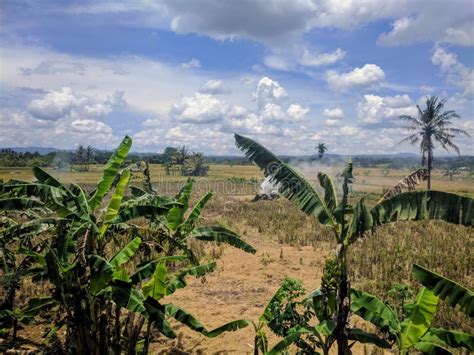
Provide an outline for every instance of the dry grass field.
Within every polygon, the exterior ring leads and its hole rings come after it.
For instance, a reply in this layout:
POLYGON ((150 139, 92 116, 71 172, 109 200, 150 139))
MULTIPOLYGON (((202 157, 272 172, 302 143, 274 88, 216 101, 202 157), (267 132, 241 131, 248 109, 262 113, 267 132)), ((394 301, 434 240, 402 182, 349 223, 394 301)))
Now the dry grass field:
MULTIPOLYGON (((217 165, 210 165, 208 176, 194 178, 197 182, 195 188, 201 192, 206 191, 213 191, 219 195, 239 195, 254 194, 257 187, 263 176, 262 172, 256 167, 252 165, 241 166, 217 165)), ((412 171, 408 170, 399 170, 376 168, 359 168, 355 165, 354 170, 355 182, 353 186, 353 192, 380 194, 386 189, 392 186, 412 171)), ((474 178, 465 172, 460 175, 455 175, 452 181, 439 170, 433 170, 432 189, 474 196, 474 178)), ((78 183, 84 186, 94 186, 103 172, 103 165, 91 165, 89 172, 81 172, 46 168, 46 170, 61 181, 78 183)), ((152 164, 150 169, 153 182, 163 194, 175 194, 188 178, 177 175, 166 175, 164 167, 158 164, 152 164)), ((31 168, 16 168, 0 167, 0 180, 6 181, 10 179, 25 180, 33 179, 31 168)), ((332 177, 343 170, 343 166, 322 167, 314 166, 297 167, 308 179, 316 184, 316 175, 320 169, 332 177)), ((131 185, 140 185, 143 178, 142 174, 138 172, 132 178, 131 185)))
MULTIPOLYGON (((209 255, 217 259, 218 269, 203 280, 190 280, 189 286, 171 296, 173 302, 187 309, 209 328, 240 317, 256 321, 270 298, 285 277, 301 278, 308 292, 319 286, 324 259, 334 250, 333 238, 328 230, 300 212, 290 203, 283 199, 268 201, 250 202, 263 175, 255 166, 237 166, 211 165, 208 177, 198 178, 193 194, 193 202, 209 189, 216 193, 202 215, 202 224, 218 223, 233 229, 258 250, 254 256, 228 246, 195 244, 193 248, 204 257, 209 255)), ((399 300, 388 291, 395 283, 406 283, 417 289, 417 284, 410 276, 411 265, 416 262, 474 289, 474 233, 472 229, 450 225, 440 222, 418 223, 399 223, 379 228, 376 233, 356 243, 350 252, 351 274, 353 286, 375 294, 397 306, 399 300)), ((251 327, 212 339, 208 339, 178 325, 178 338, 172 341, 155 339, 151 349, 156 353, 253 354, 253 331, 251 327)), ((353 197, 365 196, 370 204, 374 204, 384 190, 397 182, 410 171, 373 169, 359 169, 355 168, 356 182, 353 187, 353 197)), ((474 196, 474 180, 468 176, 455 176, 452 182, 435 170, 432 188, 474 196)), ((474 333, 474 322, 443 303, 435 324, 474 333)), ((151 170, 154 185, 165 194, 174 194, 187 178, 165 175, 162 167, 154 165, 151 170)), ((102 170, 100 165, 85 173, 49 171, 63 181, 76 182, 87 186, 97 181, 102 170)), ((0 169, 0 179, 30 180, 32 176, 29 169, 0 169)), ((39 326, 21 331, 20 336, 40 341, 38 334, 44 330, 39 326)), ((38 292, 32 284, 24 284, 22 291, 23 295, 38 292)), ((131 181, 131 185, 141 185, 142 177, 139 172, 131 181)), ((366 353, 370 348, 359 346, 354 353, 366 353)), ((316 176, 316 172, 304 170, 307 177, 316 176)), ((333 171, 343 170, 337 166, 333 171)), ((35 346, 25 345, 29 349, 35 346)))

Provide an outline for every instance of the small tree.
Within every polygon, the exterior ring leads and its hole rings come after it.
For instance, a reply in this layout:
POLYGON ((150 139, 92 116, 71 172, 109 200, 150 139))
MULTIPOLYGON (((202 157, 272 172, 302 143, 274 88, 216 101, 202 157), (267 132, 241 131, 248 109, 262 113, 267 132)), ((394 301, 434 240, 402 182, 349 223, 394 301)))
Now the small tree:
POLYGON ((446 168, 443 174, 443 176, 449 176, 450 181, 452 181, 454 175, 459 175, 461 173, 459 169, 457 168, 446 168))
POLYGON ((210 166, 205 165, 205 159, 203 153, 192 153, 186 161, 182 168, 182 174, 186 176, 206 176, 210 166))
POLYGON ((80 167, 80 171, 84 171, 85 169, 86 154, 86 150, 83 145, 79 145, 76 151, 75 158, 76 162, 78 163, 80 167))
POLYGON ((84 152, 85 158, 85 163, 86 171, 89 171, 91 161, 95 153, 95 149, 93 146, 89 145, 85 148, 85 154, 84 152))

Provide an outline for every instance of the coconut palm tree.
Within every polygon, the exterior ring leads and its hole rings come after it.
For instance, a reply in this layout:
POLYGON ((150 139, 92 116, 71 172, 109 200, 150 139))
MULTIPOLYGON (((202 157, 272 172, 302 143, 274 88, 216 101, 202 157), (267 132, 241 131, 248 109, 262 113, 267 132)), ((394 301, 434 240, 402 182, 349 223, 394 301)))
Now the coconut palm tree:
POLYGON ((318 155, 320 159, 322 158, 324 154, 328 149, 326 145, 324 144, 326 143, 319 143, 317 147, 316 148, 318 151, 318 155))
POLYGON ((458 134, 470 135, 464 130, 450 127, 452 124, 452 119, 461 117, 456 112, 451 110, 447 111, 442 111, 447 100, 432 96, 427 98, 426 103, 426 107, 423 111, 417 104, 418 113, 418 117, 414 117, 409 115, 404 115, 398 117, 408 123, 404 128, 414 132, 402 140, 399 144, 405 142, 409 142, 413 145, 420 143, 420 150, 422 154, 422 164, 424 167, 427 162, 428 175, 427 184, 427 188, 431 189, 431 174, 433 159, 434 142, 438 142, 445 150, 453 149, 456 153, 460 154, 459 147, 453 142, 453 138, 458 134))
POLYGON ((85 157, 86 167, 86 171, 89 171, 90 163, 95 153, 95 149, 93 146, 89 145, 85 148, 85 157))

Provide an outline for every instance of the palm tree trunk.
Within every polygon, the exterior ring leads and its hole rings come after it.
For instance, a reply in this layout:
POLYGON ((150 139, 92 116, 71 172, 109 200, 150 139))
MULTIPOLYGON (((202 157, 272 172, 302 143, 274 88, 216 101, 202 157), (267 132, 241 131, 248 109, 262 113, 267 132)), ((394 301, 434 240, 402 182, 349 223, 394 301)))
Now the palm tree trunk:
POLYGON ((428 153, 428 172, 427 187, 429 191, 431 188, 431 178, 432 162, 433 152, 432 154, 432 149, 430 146, 428 153))

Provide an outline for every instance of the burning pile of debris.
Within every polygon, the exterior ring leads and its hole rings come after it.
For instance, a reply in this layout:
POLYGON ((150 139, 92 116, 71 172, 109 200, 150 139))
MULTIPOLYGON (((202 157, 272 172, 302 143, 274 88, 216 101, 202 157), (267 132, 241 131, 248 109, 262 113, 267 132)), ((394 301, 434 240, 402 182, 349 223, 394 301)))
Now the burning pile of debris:
POLYGON ((257 193, 253 199, 252 198, 251 202, 254 202, 262 200, 271 200, 279 198, 280 196, 278 189, 270 180, 270 177, 266 177, 261 183, 257 193))

